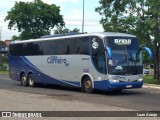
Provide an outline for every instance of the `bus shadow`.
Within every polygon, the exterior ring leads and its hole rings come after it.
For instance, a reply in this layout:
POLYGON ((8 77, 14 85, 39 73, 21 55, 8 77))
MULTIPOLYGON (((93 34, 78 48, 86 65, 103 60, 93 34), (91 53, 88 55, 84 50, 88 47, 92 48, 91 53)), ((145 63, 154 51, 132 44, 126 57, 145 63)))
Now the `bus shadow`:
POLYGON ((64 91, 68 91, 77 92, 81 92, 81 89, 76 87, 68 87, 59 85, 47 84, 40 84, 36 85, 36 88, 40 88, 51 89, 64 91))
MULTIPOLYGON (((114 96, 133 95, 146 94, 140 89, 124 89, 126 90, 122 90, 121 92, 105 91, 99 90, 94 90, 93 93, 90 94, 93 94, 101 95, 114 96)), ((39 84, 35 87, 38 88, 50 89, 54 90, 67 91, 72 92, 83 93, 85 92, 82 92, 80 88, 69 87, 57 85, 47 84, 39 84)), ((86 93, 84 94, 89 94, 87 93, 86 93)))
MULTIPOLYGON (((13 84, 16 86, 22 87, 21 91, 23 88, 24 87, 26 91, 33 93, 36 93, 34 92, 39 93, 37 92, 39 88, 39 91, 43 91, 44 95, 45 93, 46 92, 42 89, 51 90, 55 90, 65 92, 76 92, 77 95, 77 93, 79 94, 83 94, 83 92, 82 92, 80 88, 73 87, 69 87, 57 85, 49 84, 37 84, 34 88, 33 86, 31 90, 30 88, 32 87, 26 87, 22 86, 18 83, 13 84)), ((135 95, 139 95, 144 94, 146 93, 142 90, 143 88, 139 89, 125 89, 120 92, 106 91, 98 90, 94 90, 93 93, 89 94, 92 95, 97 95, 112 96, 122 96, 135 95)), ((84 94, 88 94, 89 93, 84 93, 84 94)))
POLYGON ((108 91, 104 91, 96 90, 95 89, 94 94, 104 95, 111 96, 122 96, 135 95, 146 94, 144 92, 139 89, 140 90, 129 89, 131 90, 127 89, 125 89, 120 92, 108 91))

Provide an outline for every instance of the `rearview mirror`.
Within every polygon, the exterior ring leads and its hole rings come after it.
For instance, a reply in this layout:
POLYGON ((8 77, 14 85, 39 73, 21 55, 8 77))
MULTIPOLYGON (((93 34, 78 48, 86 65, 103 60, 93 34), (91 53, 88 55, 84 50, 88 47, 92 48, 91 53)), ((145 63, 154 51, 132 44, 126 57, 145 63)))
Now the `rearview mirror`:
POLYGON ((151 49, 147 47, 143 47, 143 50, 146 50, 148 53, 151 60, 153 57, 151 49))
POLYGON ((112 53, 111 48, 107 47, 106 48, 107 54, 109 59, 112 59, 112 53))

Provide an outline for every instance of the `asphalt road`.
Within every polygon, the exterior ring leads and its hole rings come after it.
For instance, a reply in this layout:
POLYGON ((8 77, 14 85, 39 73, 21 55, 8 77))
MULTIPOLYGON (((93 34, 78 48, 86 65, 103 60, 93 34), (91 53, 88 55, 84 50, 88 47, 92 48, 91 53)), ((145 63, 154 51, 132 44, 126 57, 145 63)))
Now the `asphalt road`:
POLYGON ((20 83, 16 81, 10 80, 8 77, 8 75, 0 75, 0 89, 7 89, 7 90, 19 92, 24 93, 30 93, 46 95, 54 98, 55 99, 61 99, 74 100, 87 102, 94 103, 98 103, 98 104, 114 106, 119 107, 130 109, 148 111, 160 111, 160 89, 145 88, 137 89, 125 90, 120 93, 117 94, 110 92, 97 91, 93 94, 89 94, 83 93, 78 89, 69 88, 56 86, 50 85, 43 85, 36 87, 33 88, 20 86, 20 83))

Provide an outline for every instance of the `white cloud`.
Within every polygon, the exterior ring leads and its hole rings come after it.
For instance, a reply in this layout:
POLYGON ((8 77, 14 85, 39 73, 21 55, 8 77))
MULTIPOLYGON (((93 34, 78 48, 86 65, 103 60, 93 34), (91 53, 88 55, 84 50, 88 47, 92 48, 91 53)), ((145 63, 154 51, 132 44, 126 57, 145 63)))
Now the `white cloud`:
POLYGON ((23 2, 32 2, 34 0, 15 0, 18 2, 22 1, 23 2))
POLYGON ((0 24, 1 36, 1 40, 3 40, 3 41, 7 39, 12 39, 10 38, 14 35, 19 35, 18 31, 16 30, 12 30, 14 29, 10 30, 8 28, 8 22, 6 22, 4 21, 5 17, 5 15, 0 15, 0 24))
MULTIPOLYGON (((51 0, 54 2, 64 2, 67 3, 65 2, 77 3, 80 1, 78 0, 51 0)), ((45 1, 46 0, 44 0, 44 1, 45 1)))
POLYGON ((42 0, 43 2, 49 4, 49 5, 54 4, 53 0, 42 0))
MULTIPOLYGON (((76 9, 72 9, 71 12, 72 13, 64 16, 65 24, 67 28, 72 29, 77 28, 81 30, 82 26, 82 19, 83 15, 82 10, 76 9)), ((85 13, 84 24, 84 31, 89 32, 99 32, 103 31, 102 25, 100 24, 99 23, 99 19, 97 18, 98 19, 93 19, 93 17, 89 17, 92 15, 85 13)))
POLYGON ((71 14, 82 14, 82 10, 76 9, 72 9, 71 12, 71 14))
POLYGON ((0 15, 0 28, 1 26, 3 30, 8 30, 8 22, 6 22, 4 21, 5 17, 5 15, 0 15))
MULTIPOLYGON (((61 12, 62 16, 63 15, 65 23, 67 28, 72 29, 77 28, 81 30, 82 26, 82 19, 83 15, 82 6, 82 0, 41 0, 44 2, 48 4, 55 4, 58 6, 60 6, 61 12), (81 4, 76 4, 79 3, 81 4)), ((15 35, 19 35, 18 31, 10 30, 8 28, 8 22, 4 22, 5 15, 7 15, 7 11, 8 11, 14 6, 15 2, 15 1, 19 2, 20 1, 27 2, 31 2, 34 0, 5 0, 1 0, 0 3, 2 5, 0 8, 0 27, 2 27, 2 40, 11 39, 12 36, 15 35)), ((102 25, 99 24, 99 19, 101 18, 96 15, 98 14, 93 11, 95 10, 91 11, 92 10, 87 11, 87 4, 85 7, 85 13, 84 17, 85 21, 84 22, 85 26, 84 27, 84 31, 91 32, 98 32, 103 31, 102 25)))
POLYGON ((78 3, 80 1, 78 0, 69 0, 74 3, 78 3))
POLYGON ((51 0, 54 2, 67 2, 67 0, 51 0))

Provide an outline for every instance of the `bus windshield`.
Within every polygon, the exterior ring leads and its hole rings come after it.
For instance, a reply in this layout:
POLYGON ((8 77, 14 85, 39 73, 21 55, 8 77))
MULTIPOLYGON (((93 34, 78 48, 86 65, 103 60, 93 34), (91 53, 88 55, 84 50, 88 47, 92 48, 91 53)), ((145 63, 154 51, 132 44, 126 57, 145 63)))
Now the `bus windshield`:
POLYGON ((108 62, 108 72, 109 74, 120 75, 125 75, 130 74, 134 75, 138 74, 142 74, 143 70, 142 65, 142 58, 139 45, 137 39, 134 37, 107 37, 106 39, 105 37, 106 47, 107 47, 111 48, 112 54, 112 59, 109 59, 108 62))

